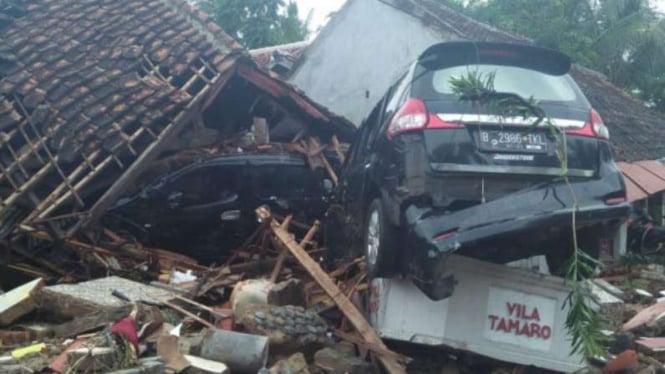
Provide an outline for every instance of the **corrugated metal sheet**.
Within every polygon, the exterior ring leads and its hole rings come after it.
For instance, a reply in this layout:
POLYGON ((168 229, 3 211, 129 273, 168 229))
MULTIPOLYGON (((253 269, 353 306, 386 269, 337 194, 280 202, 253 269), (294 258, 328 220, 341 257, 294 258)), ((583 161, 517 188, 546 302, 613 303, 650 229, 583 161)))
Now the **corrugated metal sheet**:
POLYGON ((623 162, 619 162, 618 165, 622 171, 627 189, 627 198, 630 202, 647 198, 650 195, 656 194, 665 191, 665 167, 659 161, 640 161, 633 164, 623 162))

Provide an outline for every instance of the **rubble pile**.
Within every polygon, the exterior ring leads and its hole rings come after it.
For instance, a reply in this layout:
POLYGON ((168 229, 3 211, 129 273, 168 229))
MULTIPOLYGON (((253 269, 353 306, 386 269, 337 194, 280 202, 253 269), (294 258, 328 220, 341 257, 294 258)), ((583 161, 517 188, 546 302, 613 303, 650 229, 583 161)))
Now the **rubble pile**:
MULTIPOLYGON (((360 312, 363 292, 368 287, 363 259, 352 260, 327 272, 319 264, 325 249, 319 247, 316 240, 320 225, 317 221, 299 236, 288 231, 296 224, 289 216, 280 221, 264 206, 255 211, 261 222, 244 245, 231 253, 225 264, 204 268, 185 256, 162 251, 157 260, 161 263, 157 275, 143 270, 143 282, 112 276, 77 283, 48 285, 40 278, 0 295, 0 328, 1 372, 39 372, 43 370, 66 373, 84 372, 145 373, 175 372, 194 373, 291 373, 338 372, 361 373, 378 372, 378 362, 389 372, 403 372, 407 358, 389 350, 381 341, 360 312)), ((118 263, 128 264, 132 259, 141 271, 140 260, 115 254, 118 263)), ((86 248, 93 254, 101 248, 86 248)))
POLYGON ((598 371, 610 372, 660 373, 665 371, 665 266, 659 264, 659 260, 653 259, 647 263, 613 266, 591 282, 591 291, 596 297, 610 330, 606 331, 608 352, 613 356, 608 360, 600 360, 594 364, 599 367, 598 371))

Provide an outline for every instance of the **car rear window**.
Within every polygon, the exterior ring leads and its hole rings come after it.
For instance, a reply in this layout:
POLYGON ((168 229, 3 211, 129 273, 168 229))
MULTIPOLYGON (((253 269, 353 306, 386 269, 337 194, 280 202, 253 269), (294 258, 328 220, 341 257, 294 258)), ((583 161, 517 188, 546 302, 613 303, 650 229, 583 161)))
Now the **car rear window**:
POLYGON ((431 85, 436 96, 443 95, 453 95, 452 87, 450 83, 452 78, 466 77, 470 72, 475 71, 486 77, 493 73, 495 74, 494 85, 497 92, 513 93, 527 99, 532 97, 539 101, 573 102, 577 100, 578 95, 566 75, 560 76, 555 76, 519 67, 492 65, 473 65, 471 66, 457 66, 433 71, 431 75, 431 85))

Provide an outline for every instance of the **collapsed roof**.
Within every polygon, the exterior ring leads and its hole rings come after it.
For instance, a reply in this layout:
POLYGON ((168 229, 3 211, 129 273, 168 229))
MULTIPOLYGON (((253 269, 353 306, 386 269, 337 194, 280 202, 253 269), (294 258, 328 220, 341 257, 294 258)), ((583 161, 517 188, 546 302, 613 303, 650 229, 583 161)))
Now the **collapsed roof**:
POLYGON ((192 132, 205 127, 228 137, 248 126, 247 117, 259 114, 277 122, 291 121, 305 126, 304 130, 325 138, 336 134, 342 141, 350 139, 354 130, 350 123, 324 109, 285 83, 272 78, 257 68, 244 49, 203 13, 194 9, 183 0, 0 0, 0 239, 20 225, 46 225, 59 237, 71 236, 80 228, 95 221, 135 178, 172 143, 180 141, 184 129, 192 132), (232 114, 242 107, 244 116, 232 114))

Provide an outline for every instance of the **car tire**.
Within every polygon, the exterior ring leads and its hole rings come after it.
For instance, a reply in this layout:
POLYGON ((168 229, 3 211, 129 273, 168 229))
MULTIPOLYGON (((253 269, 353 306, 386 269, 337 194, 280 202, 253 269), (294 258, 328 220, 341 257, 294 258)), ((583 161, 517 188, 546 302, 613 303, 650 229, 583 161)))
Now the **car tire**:
POLYGON ((377 198, 372 201, 368 207, 365 222, 363 239, 363 252, 365 257, 365 261, 370 278, 386 277, 385 278, 394 276, 396 272, 396 262, 393 235, 393 228, 386 215, 381 200, 377 198))

